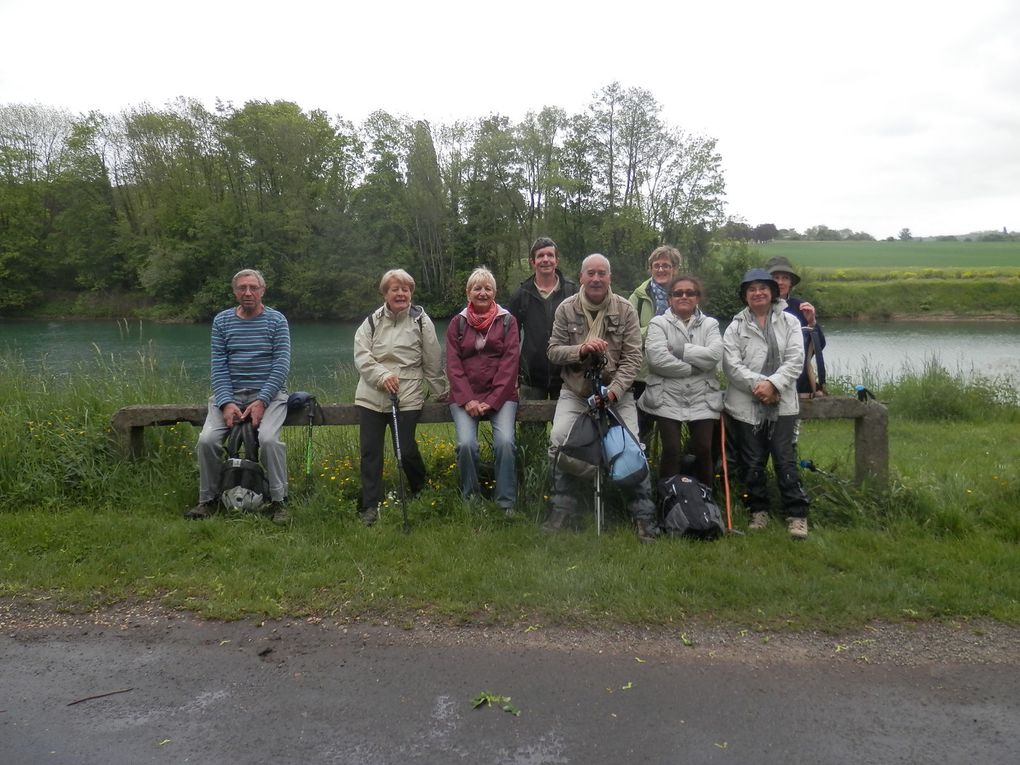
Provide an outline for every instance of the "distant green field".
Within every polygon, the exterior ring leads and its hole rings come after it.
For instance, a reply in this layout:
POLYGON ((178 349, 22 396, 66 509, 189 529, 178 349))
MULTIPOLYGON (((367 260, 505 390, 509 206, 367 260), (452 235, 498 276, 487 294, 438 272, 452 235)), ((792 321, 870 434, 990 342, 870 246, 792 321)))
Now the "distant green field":
POLYGON ((906 268, 910 269, 929 268, 957 268, 1020 267, 1020 242, 874 242, 852 241, 839 242, 819 241, 775 241, 757 248, 766 257, 780 255, 788 257, 795 266, 827 269, 844 268, 906 268))

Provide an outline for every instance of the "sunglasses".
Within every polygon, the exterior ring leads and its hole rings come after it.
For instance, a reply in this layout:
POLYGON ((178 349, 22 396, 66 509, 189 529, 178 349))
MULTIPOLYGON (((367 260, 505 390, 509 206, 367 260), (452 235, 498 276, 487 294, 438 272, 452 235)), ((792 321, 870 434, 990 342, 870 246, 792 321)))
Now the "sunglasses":
POLYGON ((688 297, 686 298, 700 297, 700 291, 696 290, 689 289, 687 290, 675 290, 670 293, 672 297, 677 298, 688 297))

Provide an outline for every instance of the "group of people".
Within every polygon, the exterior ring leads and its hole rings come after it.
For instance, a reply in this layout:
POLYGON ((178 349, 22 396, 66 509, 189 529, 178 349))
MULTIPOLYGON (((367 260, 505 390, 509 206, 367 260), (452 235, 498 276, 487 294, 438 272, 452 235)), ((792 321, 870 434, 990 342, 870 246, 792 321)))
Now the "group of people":
MULTIPOLYGON (((583 512, 578 500, 588 492, 557 459, 575 420, 593 404, 589 369, 597 359, 603 387, 596 392, 596 405, 607 405, 644 445, 657 429, 662 444, 659 474, 663 477, 685 472, 712 487, 719 420, 723 417, 754 530, 765 528, 770 515, 765 466, 772 460, 791 537, 806 538, 809 500, 800 483, 795 449, 800 397, 824 392, 823 336, 812 304, 789 296, 799 277, 786 258, 773 258, 765 268, 747 271, 738 289, 744 306, 721 335, 718 322, 700 310, 703 287, 698 277, 681 272, 682 256, 673 246, 658 247, 648 259, 649 277, 627 299, 613 292, 611 264, 601 253, 583 259, 577 284, 561 272, 557 244, 544 237, 537 240, 528 255, 533 274, 519 285, 505 308, 497 302, 496 277, 486 268, 476 268, 466 281, 466 306, 448 322, 444 353, 431 318, 414 301, 415 279, 403 269, 388 270, 378 283, 383 302, 356 330, 354 360, 360 377, 355 396, 360 425, 361 473, 360 518, 367 526, 375 523, 383 496, 382 471, 386 427, 396 427, 404 469, 412 495, 425 487, 426 471, 414 434, 427 395, 448 403, 456 434, 456 458, 462 497, 468 500, 481 494, 478 430, 482 420, 491 422, 495 480, 493 502, 510 515, 516 506, 515 426, 519 398, 557 401, 548 444, 552 475, 546 531, 577 526, 583 512), (720 364, 728 384, 724 393, 717 374, 720 364), (805 364, 806 347, 815 364, 805 364)), ((278 434, 286 415, 285 383, 291 353, 287 319, 262 303, 266 283, 257 271, 239 271, 232 284, 238 305, 215 316, 212 334, 213 395, 197 449, 201 474, 199 504, 185 514, 198 519, 216 512, 216 476, 224 435, 235 423, 249 418, 257 428, 270 489, 270 513, 276 523, 287 523, 285 447, 278 434)), ((659 532, 650 476, 627 489, 627 506, 641 541, 652 542, 659 532)))

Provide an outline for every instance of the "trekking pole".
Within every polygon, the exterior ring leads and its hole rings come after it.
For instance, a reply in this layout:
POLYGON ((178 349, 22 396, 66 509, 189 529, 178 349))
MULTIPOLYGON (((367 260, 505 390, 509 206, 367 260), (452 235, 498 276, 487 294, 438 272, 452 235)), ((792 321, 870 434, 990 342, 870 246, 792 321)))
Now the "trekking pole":
POLYGON ((725 413, 720 415, 720 428, 721 450, 726 516, 727 534, 742 535, 740 531, 733 529, 731 517, 731 500, 730 485, 728 473, 728 466, 726 436, 725 421, 725 413))
POLYGON ((396 460, 403 519, 403 529, 405 533, 409 532, 409 526, 407 505, 402 468, 402 454, 398 432, 399 396, 395 393, 390 394, 392 418, 392 433, 396 460))
MULTIPOLYGON (((603 388, 601 372, 605 365, 606 361, 604 354, 599 353, 594 355, 589 362, 589 367, 585 373, 585 377, 592 380, 592 394, 588 401, 590 414, 594 417, 599 426, 598 430, 601 438, 605 430, 602 426, 606 405, 603 397, 605 393, 603 388)), ((596 535, 600 537, 603 518, 602 481, 602 465, 603 459, 600 453, 599 464, 595 465, 596 469, 594 488, 595 496, 596 535)))

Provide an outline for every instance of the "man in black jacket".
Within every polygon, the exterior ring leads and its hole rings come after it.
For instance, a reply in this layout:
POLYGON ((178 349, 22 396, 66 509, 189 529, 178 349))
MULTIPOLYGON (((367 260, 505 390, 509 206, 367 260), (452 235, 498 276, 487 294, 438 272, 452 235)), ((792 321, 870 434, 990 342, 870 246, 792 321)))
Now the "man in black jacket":
POLYGON ((521 336, 520 371, 520 398, 525 399, 557 399, 562 385, 559 368, 548 363, 547 348, 556 310, 565 298, 578 293, 577 283, 564 277, 559 268, 559 253, 555 242, 547 237, 539 237, 530 249, 529 260, 534 274, 522 282, 511 298, 508 308, 517 321, 521 336))

